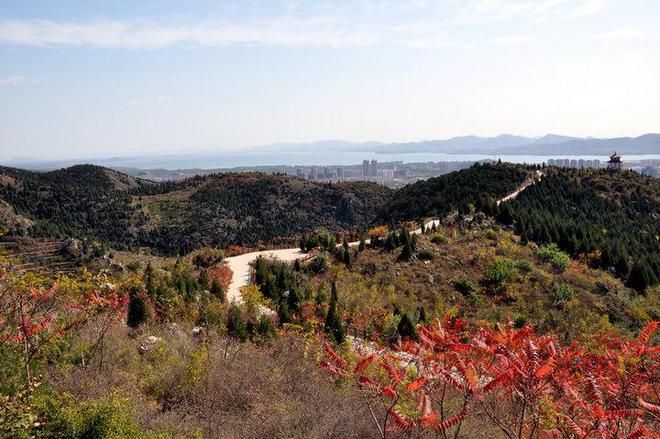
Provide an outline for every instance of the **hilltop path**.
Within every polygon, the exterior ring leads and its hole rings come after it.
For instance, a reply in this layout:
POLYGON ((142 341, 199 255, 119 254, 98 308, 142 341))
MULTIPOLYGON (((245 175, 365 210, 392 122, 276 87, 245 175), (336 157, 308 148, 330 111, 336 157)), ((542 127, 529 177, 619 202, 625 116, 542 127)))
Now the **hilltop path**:
MULTIPOLYGON (((286 262, 290 262, 307 257, 308 255, 300 250, 300 248, 285 249, 258 251, 244 254, 239 256, 229 257, 224 260, 233 273, 226 295, 228 302, 241 301, 240 289, 244 286, 248 285, 250 281, 250 264, 260 256, 270 257, 274 257, 286 262)), ((534 184, 544 176, 540 171, 536 171, 535 175, 524 181, 515 191, 508 195, 497 201, 498 206, 502 202, 513 199, 528 187, 534 184)), ((437 218, 424 223, 426 228, 431 227, 434 223, 437 227, 440 222, 437 218)), ((349 243, 350 247, 359 246, 359 241, 349 243)), ((419 228, 411 232, 417 234, 421 234, 423 229, 419 228)), ((369 239, 365 241, 369 244, 369 239)))

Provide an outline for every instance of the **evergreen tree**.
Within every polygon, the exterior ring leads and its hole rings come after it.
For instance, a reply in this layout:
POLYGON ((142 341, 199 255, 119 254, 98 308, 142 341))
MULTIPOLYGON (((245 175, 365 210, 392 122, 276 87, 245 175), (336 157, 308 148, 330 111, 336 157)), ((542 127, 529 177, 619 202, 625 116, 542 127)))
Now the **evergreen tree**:
POLYGON ((647 287, 652 284, 652 274, 649 267, 645 261, 637 261, 633 266, 628 277, 627 286, 636 290, 639 292, 644 292, 647 287))
POLYGON ((399 261, 409 261, 412 257, 413 253, 410 242, 406 245, 404 245, 402 250, 397 259, 399 261))
POLYGON ((210 289, 210 293, 218 299, 219 301, 224 302, 225 300, 225 294, 222 286, 219 280, 215 277, 214 277, 211 283, 210 289))
POLYGON ((345 329, 338 310, 338 297, 336 285, 336 281, 332 283, 331 295, 328 312, 327 313, 325 323, 325 331, 330 334, 331 334, 336 343, 342 343, 345 339, 345 329))
POLYGON ((228 335, 243 341, 247 340, 248 336, 248 332, 240 308, 233 306, 229 309, 229 313, 226 326, 228 335))
POLYGON ((277 311, 280 324, 281 325, 285 324, 286 323, 291 323, 292 321, 287 301, 283 300, 281 300, 278 305, 277 311))
POLYGON ((418 334, 415 325, 410 318, 407 313, 403 313, 400 321, 397 327, 398 332, 403 339, 408 338, 414 340, 418 340, 418 334))
POLYGON ((145 270, 144 276, 144 280, 147 293, 150 297, 154 297, 157 292, 157 288, 154 270, 150 261, 145 270))
POLYGON ((513 224, 514 220, 511 211, 510 207, 506 204, 500 211, 497 215, 496 218, 499 222, 505 225, 509 225, 513 224))
POLYGON ((264 296, 272 300, 276 300, 278 297, 276 282, 277 283, 275 276, 269 273, 266 278, 266 283, 263 292, 264 296))
POLYGON ((297 288, 293 287, 289 290, 289 294, 287 298, 287 302, 289 310, 295 312, 299 311, 300 307, 300 303, 302 302, 302 297, 297 288))
POLYGON ((260 316, 257 327, 257 332, 261 337, 270 339, 274 337, 276 333, 275 328, 273 321, 269 316, 264 314, 260 316))
POLYGON ((200 273, 198 279, 198 283, 200 287, 200 289, 205 290, 209 290, 209 279, 207 270, 202 269, 200 273))
POLYGON ((351 260, 350 251, 346 248, 343 253, 343 261, 347 268, 351 266, 351 260))
POLYGON ((427 317, 425 310, 425 309, 422 305, 419 309, 419 311, 418 322, 421 324, 428 322, 427 317))
POLYGON ((366 242, 363 234, 360 239, 359 245, 358 247, 358 251, 361 252, 365 250, 366 246, 366 242))
POLYGON ((127 316, 127 325, 132 328, 136 328, 142 324, 146 321, 147 314, 147 310, 144 298, 141 293, 134 289, 129 293, 129 300, 127 316))

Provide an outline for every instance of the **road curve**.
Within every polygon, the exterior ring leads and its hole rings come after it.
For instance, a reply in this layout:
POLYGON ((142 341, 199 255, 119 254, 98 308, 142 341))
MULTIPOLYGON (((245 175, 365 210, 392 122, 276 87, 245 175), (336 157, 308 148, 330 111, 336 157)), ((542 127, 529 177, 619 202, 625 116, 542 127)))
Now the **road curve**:
MULTIPOLYGON (((224 260, 233 273, 228 289, 226 293, 227 300, 230 304, 235 301, 240 303, 242 299, 240 293, 240 289, 244 286, 248 285, 250 281, 250 263, 257 259, 258 256, 274 257, 287 262, 291 262, 308 256, 298 248, 290 248, 288 249, 271 250, 252 252, 237 256, 225 258, 224 260)), ((431 224, 440 224, 438 219, 426 222, 425 227, 433 226, 431 224)), ((359 241, 348 243, 351 248, 359 245, 359 241)), ((420 235, 422 231, 420 227, 412 232, 420 235)))

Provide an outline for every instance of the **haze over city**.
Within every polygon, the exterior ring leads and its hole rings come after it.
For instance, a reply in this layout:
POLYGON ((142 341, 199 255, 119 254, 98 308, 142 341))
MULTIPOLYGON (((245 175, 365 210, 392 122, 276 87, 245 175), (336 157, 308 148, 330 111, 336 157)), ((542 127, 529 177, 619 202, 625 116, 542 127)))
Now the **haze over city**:
POLYGON ((660 59, 659 3, 640 0, 512 0, 360 1, 299 2, 295 1, 159 2, 4 1, 0 16, 0 160, 22 157, 44 159, 228 150, 281 142, 307 142, 326 139, 403 142, 467 135, 497 136, 503 132, 537 137, 548 133, 603 137, 635 136, 658 131, 660 59))

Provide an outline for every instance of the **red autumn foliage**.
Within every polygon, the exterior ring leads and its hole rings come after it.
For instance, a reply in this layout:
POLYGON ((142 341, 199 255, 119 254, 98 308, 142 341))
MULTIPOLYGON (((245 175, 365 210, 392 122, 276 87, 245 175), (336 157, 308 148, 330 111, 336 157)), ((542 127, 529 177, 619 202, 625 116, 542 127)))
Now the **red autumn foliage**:
POLYGON ((232 244, 233 245, 229 245, 226 251, 228 257, 232 257, 241 255, 249 252, 250 250, 248 248, 232 244))
POLYGON ((218 279, 218 280, 222 286, 224 291, 226 291, 232 278, 233 274, 231 270, 226 264, 221 263, 215 265, 207 270, 210 282, 214 279, 218 279))
POLYGON ((517 330, 510 324, 504 325, 469 327, 465 321, 456 318, 419 327, 419 341, 407 341, 393 349, 364 345, 353 367, 328 345, 322 367, 340 379, 350 379, 370 397, 365 399, 381 438, 403 434, 408 437, 435 430, 443 437, 458 437, 463 424, 470 419, 487 419, 507 438, 598 438, 609 439, 658 437, 660 417, 657 386, 660 381, 659 349, 650 344, 659 322, 649 323, 634 340, 610 336, 599 341, 600 350, 588 350, 576 344, 562 345, 555 337, 537 335, 530 325, 517 330))
POLYGON ((54 282, 49 288, 25 287, 18 283, 1 282, 0 287, 0 343, 20 344, 27 384, 31 383, 30 363, 41 355, 44 347, 56 337, 65 337, 75 330, 83 326, 93 316, 104 315, 101 337, 105 334, 105 327, 118 320, 125 312, 129 297, 108 291, 103 293, 95 291, 82 295, 69 294, 63 291, 54 282))

